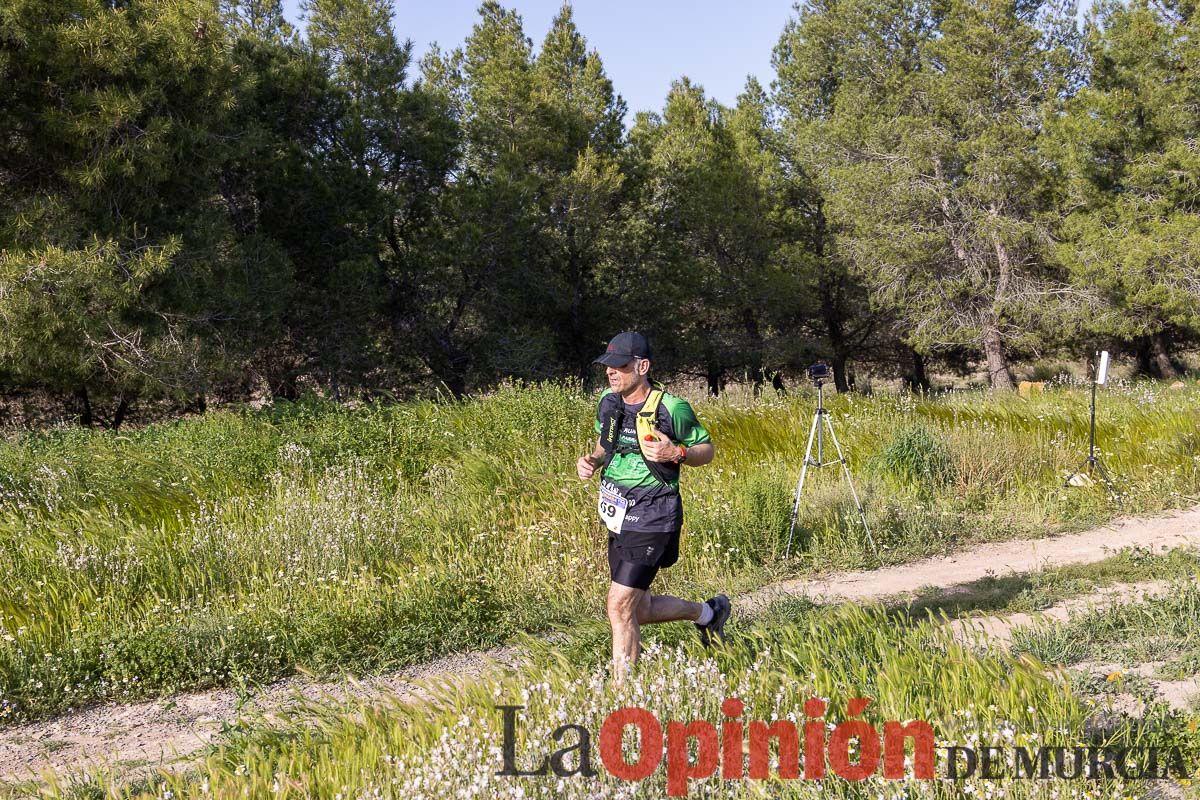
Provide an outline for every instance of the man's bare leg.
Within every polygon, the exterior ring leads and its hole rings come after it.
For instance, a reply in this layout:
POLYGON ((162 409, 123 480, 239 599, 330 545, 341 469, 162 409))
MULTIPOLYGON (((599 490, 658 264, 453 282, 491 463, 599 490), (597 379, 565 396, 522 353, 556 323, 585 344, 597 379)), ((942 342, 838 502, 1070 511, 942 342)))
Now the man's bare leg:
POLYGON ((686 620, 696 621, 700 618, 704 605, 703 603, 688 601, 677 597, 665 595, 655 595, 645 592, 638 610, 638 624, 648 624, 686 620))
POLYGON ((674 596, 652 595, 646 591, 614 583, 610 584, 607 602, 607 610, 613 637, 612 648, 614 682, 619 686, 640 655, 640 625, 680 620, 699 620, 703 609, 702 604, 683 600, 674 596))
POLYGON ((626 586, 612 582, 607 599, 607 612, 612 632, 612 655, 614 684, 618 686, 622 685, 627 673, 636 661, 640 650, 640 630, 637 611, 647 593, 646 591, 626 586))

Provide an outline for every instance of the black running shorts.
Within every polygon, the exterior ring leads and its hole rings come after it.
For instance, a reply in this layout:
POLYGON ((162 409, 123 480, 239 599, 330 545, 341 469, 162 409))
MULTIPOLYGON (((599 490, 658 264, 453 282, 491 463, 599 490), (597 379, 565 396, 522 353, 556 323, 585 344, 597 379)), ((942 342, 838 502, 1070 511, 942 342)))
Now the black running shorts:
POLYGON ((615 583, 632 588, 647 590, 660 569, 671 566, 678 560, 680 531, 655 535, 637 534, 637 544, 630 547, 618 542, 617 537, 608 536, 608 556, 611 580, 615 583))

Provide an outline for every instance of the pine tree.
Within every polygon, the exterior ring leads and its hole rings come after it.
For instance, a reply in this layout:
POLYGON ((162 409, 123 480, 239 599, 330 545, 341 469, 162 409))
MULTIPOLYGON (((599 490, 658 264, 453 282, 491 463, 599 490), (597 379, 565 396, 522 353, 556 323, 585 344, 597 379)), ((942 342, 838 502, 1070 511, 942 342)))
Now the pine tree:
POLYGON ((407 324, 428 368, 453 394, 462 394, 470 383, 490 380, 505 373, 544 377, 553 362, 553 341, 514 300, 531 301, 546 285, 531 271, 536 214, 532 202, 538 195, 539 177, 531 167, 540 128, 532 96, 532 44, 524 33, 520 16, 491 1, 481 4, 479 18, 463 48, 445 54, 436 49, 423 63, 423 87, 449 111, 459 137, 449 167, 455 177, 439 194, 435 222, 422 247, 422 266, 409 276, 407 324))
POLYGON ((292 43, 296 41, 297 33, 292 25, 284 18, 282 0, 220 0, 220 9, 228 28, 238 37, 245 36, 265 41, 280 43, 292 43))
POLYGON ((911 327, 910 342, 924 350, 972 344, 982 353, 992 388, 1011 389, 1010 353, 1041 346, 1040 333, 1060 287, 1042 252, 1054 225, 1044 215, 1050 190, 1039 159, 1044 114, 1066 94, 1059 53, 1038 28, 1041 5, 997 0, 942 3, 930 8, 919 2, 900 2, 884 7, 852 0, 822 7, 798 20, 787 53, 817 53, 816 68, 798 65, 791 74, 781 72, 784 102, 820 124, 816 159, 826 167, 826 211, 838 227, 841 250, 870 285, 875 302, 894 309, 911 327))
POLYGON ((166 4, 114 5, 86 0, 15 0, 0 9, 0 180, 0 250, 5 251, 0 312, 19 322, 3 331, 13 379, 80 398, 84 410, 110 398, 116 405, 109 424, 118 425, 138 395, 186 394, 200 389, 219 367, 223 350, 215 308, 238 306, 242 288, 223 279, 233 234, 224 211, 210 202, 231 140, 222 133, 239 85, 215 4, 198 0, 166 4))
POLYGON ((425 247, 457 142, 450 118, 438 98, 408 80, 412 43, 399 41, 392 27, 391 4, 382 0, 312 0, 307 5, 309 45, 325 65, 339 108, 333 125, 314 149, 332 182, 331 190, 344 206, 339 220, 326 232, 335 242, 320 274, 312 275, 309 317, 336 323, 312 327, 308 347, 322 354, 325 369, 333 373, 359 374, 385 365, 406 376, 423 359, 435 358, 440 349, 421 337, 419 290, 428 252, 425 247))
POLYGON ((642 240, 625 272, 645 277, 632 285, 625 305, 659 340, 675 343, 667 354, 677 368, 697 369, 705 376, 711 393, 719 394, 730 374, 740 370, 760 389, 768 369, 780 367, 778 316, 794 296, 780 253, 786 221, 778 159, 772 150, 768 103, 764 90, 752 79, 733 110, 705 98, 703 89, 684 78, 674 83, 661 116, 640 114, 630 138, 638 191, 630 197, 638 218, 630 230, 642 240), (667 308, 670 314, 646 316, 640 309, 667 308))
POLYGON ((789 205, 794 211, 794 243, 789 251, 799 284, 790 327, 813 344, 804 363, 818 357, 829 359, 838 391, 850 388, 850 360, 871 355, 890 332, 894 314, 877 292, 872 304, 864 284, 873 283, 873 265, 853 259, 847 250, 848 228, 829 214, 829 197, 836 194, 835 173, 846 157, 845 143, 862 136, 882 120, 895 116, 903 85, 919 64, 919 44, 927 34, 929 22, 915 9, 898 4, 826 3, 809 3, 794 20, 788 22, 773 55, 776 68, 775 101, 783 111, 779 149, 788 181, 789 205))
POLYGON ((542 122, 542 152, 533 154, 539 174, 545 176, 538 240, 550 286, 558 358, 565 370, 573 370, 586 381, 591 377, 591 358, 611 327, 612 299, 602 292, 598 274, 618 232, 618 216, 623 178, 620 167, 625 103, 614 91, 597 52, 587 50, 586 41, 574 24, 571 7, 565 3, 554 19, 532 67, 533 102, 542 122))
POLYGON ((1196 24, 1183 8, 1179 13, 1139 0, 1127 6, 1113 2, 1100 5, 1087 45, 1091 84, 1074 98, 1054 128, 1061 151, 1057 154, 1068 182, 1061 204, 1069 213, 1060 255, 1078 284, 1098 293, 1102 304, 1087 326, 1093 334, 1130 341, 1142 371, 1160 377, 1174 376, 1180 367, 1173 353, 1180 342, 1200 336, 1200 267, 1196 254, 1200 238, 1200 159, 1195 138, 1200 126, 1200 65, 1196 58, 1196 24))
POLYGON ((598 275, 615 234, 619 194, 623 181, 619 160, 624 106, 604 72, 602 62, 575 27, 569 7, 560 9, 536 58, 519 15, 492 1, 481 4, 479 19, 463 48, 447 53, 435 49, 423 62, 423 86, 448 108, 462 138, 453 165, 455 179, 439 196, 435 238, 428 240, 423 275, 414 285, 421 305, 410 315, 418 338, 428 343, 426 364, 451 391, 506 376, 545 378, 570 370, 590 376, 590 356, 603 336, 608 305, 598 275))

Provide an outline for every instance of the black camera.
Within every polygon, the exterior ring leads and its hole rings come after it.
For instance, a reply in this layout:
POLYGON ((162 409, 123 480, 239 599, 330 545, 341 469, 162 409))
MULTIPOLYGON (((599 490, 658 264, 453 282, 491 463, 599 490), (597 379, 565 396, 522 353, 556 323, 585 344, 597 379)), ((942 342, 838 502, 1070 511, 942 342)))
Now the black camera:
POLYGON ((822 381, 826 380, 830 377, 831 373, 829 365, 824 362, 818 362, 807 367, 807 373, 810 379, 814 381, 822 381))

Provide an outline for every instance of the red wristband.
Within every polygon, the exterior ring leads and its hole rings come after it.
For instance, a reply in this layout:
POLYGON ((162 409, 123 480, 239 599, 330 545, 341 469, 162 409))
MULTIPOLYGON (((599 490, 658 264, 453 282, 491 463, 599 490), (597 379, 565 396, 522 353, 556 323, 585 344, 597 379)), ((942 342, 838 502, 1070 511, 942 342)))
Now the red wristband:
POLYGON ((682 465, 686 459, 687 455, 687 449, 685 445, 679 443, 679 455, 674 459, 674 463, 682 465))

